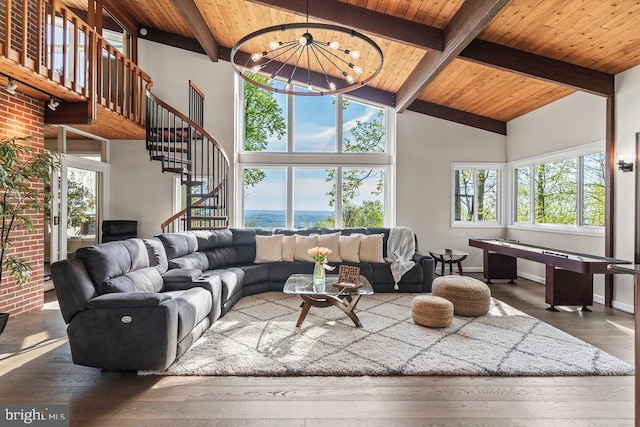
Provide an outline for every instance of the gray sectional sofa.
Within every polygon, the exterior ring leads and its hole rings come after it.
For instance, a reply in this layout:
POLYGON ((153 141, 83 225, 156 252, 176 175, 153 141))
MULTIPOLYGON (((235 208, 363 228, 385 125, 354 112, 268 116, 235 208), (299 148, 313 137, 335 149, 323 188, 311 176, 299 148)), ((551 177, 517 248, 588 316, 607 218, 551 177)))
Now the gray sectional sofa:
MULTIPOLYGON (((385 258, 390 228, 323 229, 309 228, 297 230, 230 229, 161 234, 151 239, 132 239, 110 242, 79 249, 74 258, 52 264, 52 276, 64 319, 68 326, 68 334, 74 363, 111 370, 165 369, 185 352, 211 325, 215 320, 226 313, 243 296, 270 291, 282 291, 285 281, 293 273, 312 273, 313 263, 303 261, 256 263, 256 235, 283 234, 324 234, 339 231, 343 234, 383 234, 383 249, 385 258)), ((413 258, 416 264, 399 282, 399 291, 395 291, 389 263, 343 263, 358 266, 377 292, 430 292, 434 274, 434 260, 428 255, 416 251, 413 258)))

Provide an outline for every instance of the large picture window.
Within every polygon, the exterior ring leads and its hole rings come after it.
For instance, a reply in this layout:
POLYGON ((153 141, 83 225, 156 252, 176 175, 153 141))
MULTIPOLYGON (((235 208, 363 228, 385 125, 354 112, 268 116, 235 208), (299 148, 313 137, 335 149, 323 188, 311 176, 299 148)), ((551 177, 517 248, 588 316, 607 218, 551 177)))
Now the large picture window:
POLYGON ((500 181, 500 175, 501 165, 476 164, 472 165, 456 164, 453 168, 453 176, 452 180, 453 188, 452 210, 453 216, 452 221, 454 225, 483 226, 494 226, 501 223, 499 201, 501 196, 500 181))
POLYGON ((333 227, 392 226, 391 187, 388 182, 393 172, 393 159, 388 129, 390 118, 385 108, 341 95, 333 96, 297 96, 278 94, 254 86, 243 81, 239 114, 241 118, 238 134, 244 137, 237 143, 238 176, 243 185, 237 187, 237 225, 247 227, 333 227))
POLYGON ((520 161, 515 164, 513 177, 514 187, 513 221, 514 225, 569 227, 574 229, 582 227, 604 227, 605 193, 605 155, 603 151, 595 151, 594 144, 582 148, 546 156, 544 158, 520 161))

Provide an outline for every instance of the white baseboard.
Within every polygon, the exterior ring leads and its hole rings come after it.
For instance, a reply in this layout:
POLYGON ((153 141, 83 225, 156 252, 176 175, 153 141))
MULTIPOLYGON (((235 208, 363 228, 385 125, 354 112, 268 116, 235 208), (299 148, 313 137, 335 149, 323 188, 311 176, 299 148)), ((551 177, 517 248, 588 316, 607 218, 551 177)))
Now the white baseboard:
POLYGON ((612 304, 613 308, 617 309, 619 310, 630 314, 634 314, 634 306, 629 304, 623 303, 617 301, 613 301, 612 304))
POLYGON ((544 285, 546 283, 545 278, 533 275, 532 274, 519 272, 518 275, 519 276, 524 278, 544 285))

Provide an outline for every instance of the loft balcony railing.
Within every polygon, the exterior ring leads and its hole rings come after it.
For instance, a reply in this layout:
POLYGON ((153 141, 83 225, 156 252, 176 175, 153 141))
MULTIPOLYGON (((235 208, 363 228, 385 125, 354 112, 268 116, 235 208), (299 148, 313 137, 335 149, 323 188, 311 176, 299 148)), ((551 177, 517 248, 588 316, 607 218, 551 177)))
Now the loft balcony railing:
POLYGON ((144 126, 145 112, 145 88, 152 79, 134 63, 109 43, 91 27, 61 3, 55 0, 0 0, 0 55, 5 57, 4 62, 21 66, 89 101, 90 117, 95 118, 95 105, 98 104, 122 116, 144 126))

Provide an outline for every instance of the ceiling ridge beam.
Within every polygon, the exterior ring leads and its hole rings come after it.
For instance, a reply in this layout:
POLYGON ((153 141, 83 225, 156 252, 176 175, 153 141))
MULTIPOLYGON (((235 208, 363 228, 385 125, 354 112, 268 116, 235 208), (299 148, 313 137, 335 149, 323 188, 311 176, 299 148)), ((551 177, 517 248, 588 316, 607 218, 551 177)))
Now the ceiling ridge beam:
POLYGON ((409 75, 397 92, 396 101, 397 112, 403 112, 440 73, 461 53, 489 23, 505 7, 509 0, 466 0, 456 12, 444 30, 444 49, 441 53, 432 50, 428 51, 409 75))
POLYGON ((219 58, 219 46, 207 23, 196 5, 194 0, 171 0, 171 2, 179 13, 185 22, 190 28, 193 34, 209 57, 213 62, 217 62, 219 58))
POLYGON ((505 121, 495 119, 437 104, 417 99, 411 103, 407 109, 416 112, 445 120, 503 135, 507 135, 507 125, 505 121))
POLYGON ((543 56, 516 49, 506 46, 477 39, 472 42, 460 53, 458 57, 477 63, 510 72, 597 95, 606 97, 613 96, 615 92, 614 75, 543 56))
MULTIPOLYGON (((350 27, 366 33, 404 44, 423 49, 431 49, 442 51, 444 46, 444 33, 441 29, 412 21, 381 13, 361 7, 355 6, 335 0, 316 1, 309 2, 309 17, 331 23, 350 27)), ((248 0, 249 2, 260 5, 306 16, 307 11, 305 2, 298 0, 248 0)))

